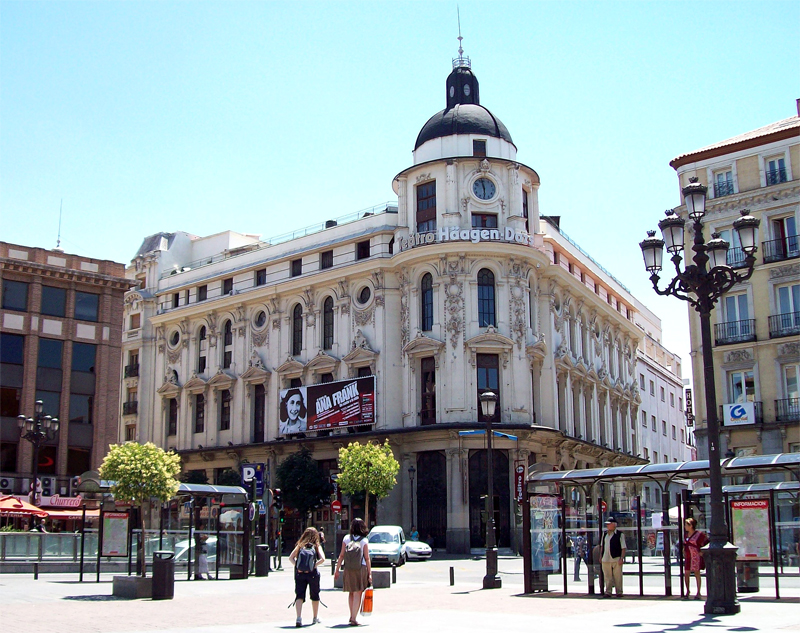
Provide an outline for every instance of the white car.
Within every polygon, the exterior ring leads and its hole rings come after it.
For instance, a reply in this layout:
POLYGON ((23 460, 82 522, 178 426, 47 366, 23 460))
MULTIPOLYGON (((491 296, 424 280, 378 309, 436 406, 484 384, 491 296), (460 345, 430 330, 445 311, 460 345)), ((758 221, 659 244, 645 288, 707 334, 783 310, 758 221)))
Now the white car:
POLYGON ((405 550, 407 559, 410 560, 423 560, 431 558, 432 554, 432 548, 426 543, 419 541, 407 541, 405 550))
POLYGON ((398 566, 402 565, 407 561, 407 556, 405 548, 407 543, 405 537, 402 527, 398 526, 374 526, 368 536, 368 543, 370 560, 372 564, 383 563, 398 566))

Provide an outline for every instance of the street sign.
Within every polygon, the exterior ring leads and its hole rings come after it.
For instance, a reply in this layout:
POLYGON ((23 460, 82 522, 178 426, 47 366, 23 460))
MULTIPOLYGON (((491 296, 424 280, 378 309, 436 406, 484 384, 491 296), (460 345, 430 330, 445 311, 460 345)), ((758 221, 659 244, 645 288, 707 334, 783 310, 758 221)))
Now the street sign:
POLYGON ((518 503, 522 503, 524 494, 524 481, 525 467, 523 463, 517 462, 515 469, 515 498, 518 503))
POLYGON ((340 513, 342 509, 342 505, 340 501, 336 500, 331 503, 330 507, 332 512, 336 513, 340 513))
POLYGON ((266 507, 263 501, 264 500, 259 499, 258 502, 258 509, 259 515, 263 516, 266 515, 266 507))
POLYGON ((256 496, 263 497, 264 491, 263 483, 265 467, 265 463, 249 463, 241 465, 241 474, 242 484, 244 488, 249 489, 250 483, 254 478, 256 482, 256 496))
POLYGON ((605 501, 603 500, 601 500, 600 504, 602 513, 605 513, 607 509, 607 505, 605 501))

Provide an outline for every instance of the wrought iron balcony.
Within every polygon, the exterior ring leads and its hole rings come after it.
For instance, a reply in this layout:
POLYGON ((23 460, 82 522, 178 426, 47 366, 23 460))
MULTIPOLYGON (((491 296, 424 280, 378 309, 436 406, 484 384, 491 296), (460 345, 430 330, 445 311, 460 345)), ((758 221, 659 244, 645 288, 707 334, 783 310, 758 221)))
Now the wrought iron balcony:
POLYGON ((137 363, 135 364, 130 364, 125 366, 124 371, 124 378, 139 377, 139 364, 137 363))
POLYGON ((735 343, 756 341, 755 319, 746 319, 748 320, 733 321, 715 324, 714 328, 715 332, 715 345, 722 345, 735 343))
POLYGON ((795 311, 776 315, 769 316, 769 330, 770 338, 777 338, 787 336, 791 336, 800 335, 800 312, 795 311))
POLYGON ((734 188, 733 181, 723 181, 714 183, 714 196, 715 198, 734 194, 734 188))
POLYGON ((785 167, 773 170, 770 170, 765 173, 766 181, 766 186, 782 183, 787 181, 787 176, 785 167))
POLYGON ((762 248, 764 255, 764 263, 770 263, 800 257, 800 236, 794 235, 773 240, 762 242, 762 248))
POLYGON ((134 415, 138 413, 138 401, 129 401, 123 403, 123 415, 134 415))
MULTIPOLYGON (((763 423, 763 410, 761 401, 751 401, 754 406, 755 416, 755 421, 759 424, 763 423)), ((719 419, 721 423, 724 419, 724 405, 719 405, 719 419)))
POLYGON ((776 421, 781 422, 800 422, 800 398, 786 398, 786 399, 775 400, 776 416, 776 421))
POLYGON ((727 251, 726 263, 733 268, 741 268, 747 266, 746 259, 746 254, 742 248, 736 248, 732 247, 727 251))

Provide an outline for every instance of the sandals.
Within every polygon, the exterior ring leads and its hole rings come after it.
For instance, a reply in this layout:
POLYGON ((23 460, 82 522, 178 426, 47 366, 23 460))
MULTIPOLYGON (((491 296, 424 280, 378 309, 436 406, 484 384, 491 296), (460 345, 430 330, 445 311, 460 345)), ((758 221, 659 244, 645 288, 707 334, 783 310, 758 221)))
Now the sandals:
POLYGON ((359 626, 359 624, 357 621, 351 620, 349 622, 349 626, 359 626))

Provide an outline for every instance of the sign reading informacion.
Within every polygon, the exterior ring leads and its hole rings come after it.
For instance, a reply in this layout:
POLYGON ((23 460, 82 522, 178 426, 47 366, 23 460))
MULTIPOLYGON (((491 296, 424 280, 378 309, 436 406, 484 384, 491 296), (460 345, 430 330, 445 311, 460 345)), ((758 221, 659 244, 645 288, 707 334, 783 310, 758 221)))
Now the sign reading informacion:
POLYGON ((726 426, 755 424, 755 407, 753 402, 746 402, 734 404, 724 404, 723 409, 724 425, 726 426))
POLYGON ((288 434, 307 431, 331 429, 351 426, 371 424, 375 422, 375 376, 369 376, 313 385, 302 388, 303 392, 298 388, 281 390, 280 430, 282 434, 288 434), (288 423, 284 426, 284 412, 288 423))
POLYGON ((737 560, 760 561, 771 561, 771 548, 769 514, 769 499, 750 499, 730 501, 732 542, 738 547, 737 560))
POLYGON ((470 242, 474 244, 482 242, 495 242, 517 244, 534 247, 534 236, 525 231, 508 227, 503 228, 465 229, 457 227, 442 227, 435 231, 420 233, 411 233, 409 237, 399 240, 399 251, 404 251, 418 246, 451 242, 470 242))
POLYGON ((129 514, 126 512, 105 512, 102 516, 102 546, 101 551, 103 557, 127 557, 128 553, 128 528, 129 514))

